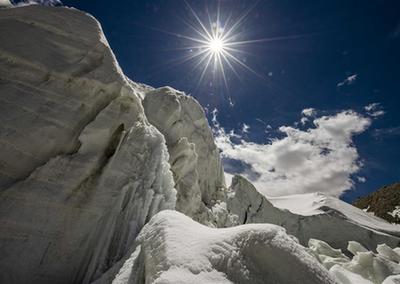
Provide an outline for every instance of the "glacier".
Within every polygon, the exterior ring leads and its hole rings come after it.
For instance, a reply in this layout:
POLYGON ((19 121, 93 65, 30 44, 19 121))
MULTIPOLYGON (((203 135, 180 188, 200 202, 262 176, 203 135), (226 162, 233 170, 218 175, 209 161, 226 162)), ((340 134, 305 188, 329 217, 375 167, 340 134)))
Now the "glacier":
POLYGON ((387 223, 337 199, 319 194, 266 198, 253 185, 242 177, 235 176, 230 186, 226 184, 219 152, 203 109, 195 99, 170 87, 155 88, 130 80, 122 72, 97 20, 84 12, 72 8, 33 6, 0 9, 0 256, 0 283, 91 283, 95 284, 168 283, 399 283, 400 239, 400 226, 387 223))

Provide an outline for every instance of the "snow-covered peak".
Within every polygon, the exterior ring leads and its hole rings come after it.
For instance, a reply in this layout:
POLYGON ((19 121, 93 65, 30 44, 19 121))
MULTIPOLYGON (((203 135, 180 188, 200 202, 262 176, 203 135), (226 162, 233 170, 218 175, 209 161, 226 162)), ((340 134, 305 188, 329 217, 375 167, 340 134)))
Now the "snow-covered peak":
POLYGON ((385 221, 373 216, 338 199, 318 193, 271 198, 264 197, 248 180, 240 176, 234 176, 228 197, 227 206, 230 213, 237 215, 239 224, 250 223, 273 223, 284 227, 291 234, 297 237, 302 244, 306 245, 309 239, 313 238, 325 241, 333 246, 346 250, 348 241, 358 241, 371 250, 375 249, 378 244, 385 243, 392 246, 396 246, 400 244, 400 226, 390 224, 385 221))
POLYGON ((361 210, 337 198, 320 193, 313 193, 309 194, 302 194, 277 197, 271 197, 267 198, 275 207, 288 210, 293 213, 304 216, 310 216, 327 213, 333 211, 341 214, 351 222, 376 230, 390 232, 400 236, 400 225, 391 224, 380 218, 376 217, 361 210))
POLYGON ((307 194, 300 194, 284 196, 276 197, 266 197, 275 207, 282 209, 286 209, 293 213, 300 215, 307 216, 322 214, 324 211, 320 208, 326 204, 327 196, 321 193, 309 193, 307 194))

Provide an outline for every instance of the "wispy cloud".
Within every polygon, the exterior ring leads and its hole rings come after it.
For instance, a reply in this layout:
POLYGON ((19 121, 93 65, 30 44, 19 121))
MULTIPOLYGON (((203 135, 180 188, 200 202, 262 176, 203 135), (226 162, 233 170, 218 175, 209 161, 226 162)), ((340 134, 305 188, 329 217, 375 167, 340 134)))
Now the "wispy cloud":
POLYGON ((351 110, 342 111, 334 115, 318 117, 313 120, 313 127, 306 130, 301 130, 293 127, 283 126, 278 129, 286 136, 282 138, 276 138, 264 144, 259 144, 241 139, 233 131, 228 132, 218 124, 216 109, 213 113, 213 122, 217 146, 221 149, 221 155, 229 166, 229 174, 237 173, 244 175, 253 182, 260 192, 270 196, 315 192, 320 191, 337 197, 344 191, 351 188, 353 184, 352 175, 358 172, 362 165, 355 147, 352 142, 353 135, 363 132, 369 127, 371 120, 351 110))
POLYGON ((249 132, 250 126, 244 123, 243 122, 242 129, 242 133, 248 133, 249 132))
POLYGON ((357 176, 357 181, 360 183, 365 183, 366 182, 366 178, 361 176, 357 176))
POLYGON ((398 127, 392 127, 376 129, 373 132, 373 136, 377 139, 381 139, 385 136, 400 136, 400 126, 396 126, 398 127))
POLYGON ((385 113, 380 103, 372 103, 368 105, 363 108, 367 111, 367 114, 373 117, 378 117, 384 115, 385 113))
POLYGON ((316 110, 313 108, 305 108, 307 109, 303 109, 301 113, 302 115, 307 117, 311 117, 316 115, 316 110))
POLYGON ((391 39, 395 39, 399 37, 400 35, 400 22, 399 22, 394 29, 389 35, 390 40, 391 39))
POLYGON ((305 125, 308 121, 309 123, 310 118, 315 116, 317 112, 316 111, 314 108, 305 108, 307 109, 303 109, 301 113, 303 117, 302 117, 300 121, 302 125, 305 125))
POLYGON ((352 85, 355 83, 358 77, 358 74, 354 74, 350 76, 349 76, 344 80, 343 81, 338 83, 337 86, 338 87, 340 88, 341 87, 352 85))

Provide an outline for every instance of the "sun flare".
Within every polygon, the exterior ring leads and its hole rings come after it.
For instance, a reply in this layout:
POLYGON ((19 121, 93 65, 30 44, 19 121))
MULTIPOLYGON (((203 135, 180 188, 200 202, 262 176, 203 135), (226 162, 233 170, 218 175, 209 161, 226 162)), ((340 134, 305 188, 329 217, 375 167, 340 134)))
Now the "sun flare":
POLYGON ((208 44, 209 50, 215 54, 219 54, 224 51, 224 47, 225 48, 223 40, 219 38, 214 38, 210 40, 208 44))

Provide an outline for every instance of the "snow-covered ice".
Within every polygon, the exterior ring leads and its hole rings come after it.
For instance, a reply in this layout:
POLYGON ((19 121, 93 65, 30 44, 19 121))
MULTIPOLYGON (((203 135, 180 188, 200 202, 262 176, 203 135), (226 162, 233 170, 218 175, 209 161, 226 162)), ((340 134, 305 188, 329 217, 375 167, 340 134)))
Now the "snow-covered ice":
POLYGON ((229 213, 237 215, 239 224, 252 223, 270 223, 282 226, 291 234, 297 237, 302 244, 306 246, 310 238, 322 240, 328 243, 334 247, 346 250, 349 241, 356 241, 364 245, 367 249, 371 250, 375 249, 378 244, 384 243, 392 247, 398 246, 400 242, 400 226, 390 224, 382 220, 348 204, 338 199, 318 193, 301 195, 296 195, 273 198, 267 198, 257 191, 257 189, 247 180, 240 176, 235 176, 230 187, 230 193, 228 194, 227 205, 229 213))
POLYGON ((198 102, 191 97, 184 94, 169 87, 166 87, 147 92, 143 100, 143 106, 147 117, 150 123, 154 125, 165 137, 170 155, 170 159, 171 169, 174 174, 177 192, 177 209, 189 216, 202 223, 210 222, 210 208, 215 205, 217 200, 224 200, 225 192, 225 183, 222 165, 218 150, 215 144, 212 132, 205 115, 204 111, 198 102))
POLYGON ((88 283, 102 274, 125 255, 143 225, 159 210, 175 208, 176 193, 169 163, 169 156, 164 137, 156 128, 148 123, 139 98, 146 87, 132 84, 121 71, 97 21, 92 17, 75 9, 35 6, 30 6, 0 10, 0 116, 1 120, 0 159, 0 272, 0 283, 88 283))
POLYGON ((385 245, 378 245, 377 249, 378 253, 377 254, 371 251, 367 251, 362 245, 355 242, 349 242, 348 248, 354 255, 350 258, 345 255, 341 250, 335 249, 323 241, 313 239, 310 240, 308 245, 311 253, 324 265, 337 280, 343 284, 353 283, 378 284, 382 283, 391 276, 400 274, 399 255, 392 249, 385 245))
POLYGON ((326 270, 293 238, 286 234, 284 229, 278 226, 267 224, 251 224, 222 229, 210 228, 195 222, 179 212, 166 210, 159 213, 145 226, 138 238, 138 245, 140 245, 140 253, 134 252, 131 258, 127 260, 114 282, 120 284, 137 283, 136 278, 143 278, 146 283, 281 283, 319 283, 323 284, 336 283, 326 270), (128 278, 126 270, 134 271, 128 278), (121 282, 122 276, 130 281, 121 282))

